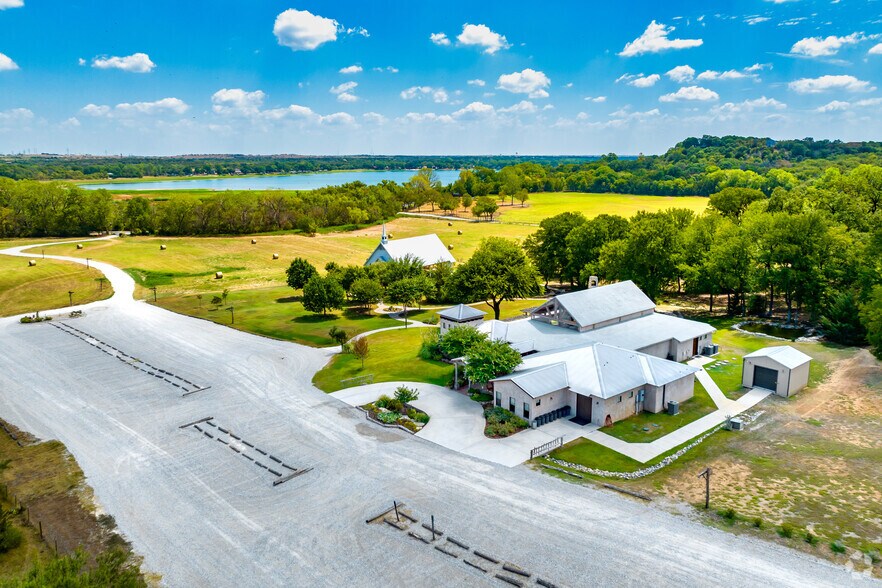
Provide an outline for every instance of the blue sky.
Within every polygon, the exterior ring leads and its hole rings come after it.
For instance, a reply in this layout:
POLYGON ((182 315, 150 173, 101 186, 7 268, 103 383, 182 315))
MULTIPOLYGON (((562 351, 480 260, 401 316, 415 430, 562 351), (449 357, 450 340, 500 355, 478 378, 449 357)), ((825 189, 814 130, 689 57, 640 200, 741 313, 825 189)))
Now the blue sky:
POLYGON ((882 140, 882 2, 875 0, 750 0, 722 2, 525 2, 351 2, 345 1, 165 2, 0 0, 0 153, 37 152, 113 154, 254 153, 347 154, 532 154, 659 153, 691 134, 746 134, 787 138, 882 140))

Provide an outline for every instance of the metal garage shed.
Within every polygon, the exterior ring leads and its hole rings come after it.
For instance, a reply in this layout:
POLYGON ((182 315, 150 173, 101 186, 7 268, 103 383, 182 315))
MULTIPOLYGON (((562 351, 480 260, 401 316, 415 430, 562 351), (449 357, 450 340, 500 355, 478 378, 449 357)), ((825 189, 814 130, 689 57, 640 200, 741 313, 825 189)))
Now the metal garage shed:
POLYGON ((790 346, 777 346, 764 348, 744 356, 743 361, 742 385, 749 388, 758 387, 774 391, 779 396, 788 397, 805 387, 808 382, 811 357, 790 346))

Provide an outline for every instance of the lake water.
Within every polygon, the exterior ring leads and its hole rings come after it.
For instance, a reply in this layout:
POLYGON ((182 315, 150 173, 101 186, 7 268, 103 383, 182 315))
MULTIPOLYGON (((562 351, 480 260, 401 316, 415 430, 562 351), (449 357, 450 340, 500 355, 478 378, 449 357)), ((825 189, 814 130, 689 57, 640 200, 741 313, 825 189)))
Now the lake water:
MULTIPOLYGON (((214 190, 218 191, 231 190, 309 190, 359 181, 369 185, 375 185, 387 179, 399 183, 405 183, 415 174, 416 170, 395 170, 393 171, 355 171, 312 173, 247 177, 223 177, 173 181, 161 180, 145 182, 116 182, 100 184, 86 184, 81 187, 92 190, 103 188, 114 190, 214 190)), ((459 176, 459 170, 436 170, 436 177, 445 185, 454 182, 459 176)))

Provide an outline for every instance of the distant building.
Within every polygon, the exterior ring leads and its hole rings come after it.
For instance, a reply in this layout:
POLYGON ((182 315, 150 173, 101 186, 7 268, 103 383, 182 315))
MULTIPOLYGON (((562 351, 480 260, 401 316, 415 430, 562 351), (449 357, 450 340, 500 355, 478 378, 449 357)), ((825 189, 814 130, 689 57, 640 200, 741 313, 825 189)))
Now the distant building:
POLYGON ((465 326, 478 327, 483 323, 485 312, 463 304, 458 304, 456 306, 436 312, 440 318, 440 333, 442 336, 451 328, 458 326, 465 326))
POLYGON ((432 234, 409 238, 390 240, 387 236, 385 225, 384 224, 380 243, 363 265, 367 266, 380 262, 385 262, 393 260, 401 260, 408 257, 421 260, 425 268, 442 263, 453 263, 457 262, 436 234, 432 234))
POLYGON ((802 389, 807 385, 809 377, 811 357, 800 351, 790 346, 774 346, 758 350, 743 357, 742 385, 749 388, 757 387, 769 390, 782 397, 788 397, 802 389))
POLYGON ((574 416, 577 423, 606 426, 644 411, 655 413, 664 411, 670 401, 683 402, 693 396, 696 368, 643 353, 599 343, 527 356, 513 373, 491 380, 494 403, 538 426, 559 418, 574 416))

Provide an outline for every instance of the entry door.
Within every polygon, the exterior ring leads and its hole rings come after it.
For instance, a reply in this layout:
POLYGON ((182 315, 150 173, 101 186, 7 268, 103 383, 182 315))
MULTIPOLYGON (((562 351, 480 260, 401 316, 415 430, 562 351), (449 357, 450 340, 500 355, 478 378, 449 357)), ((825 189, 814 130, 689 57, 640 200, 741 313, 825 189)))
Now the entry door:
POLYGON ((693 340, 693 348, 692 355, 697 357, 698 353, 698 339, 696 338, 694 339, 693 340))
POLYGON ((777 391, 777 383, 778 371, 759 366, 754 366, 754 373, 753 386, 762 388, 773 391, 777 391))
POLYGON ((590 422, 592 417, 592 402, 590 397, 579 394, 577 394, 577 416, 590 422))

